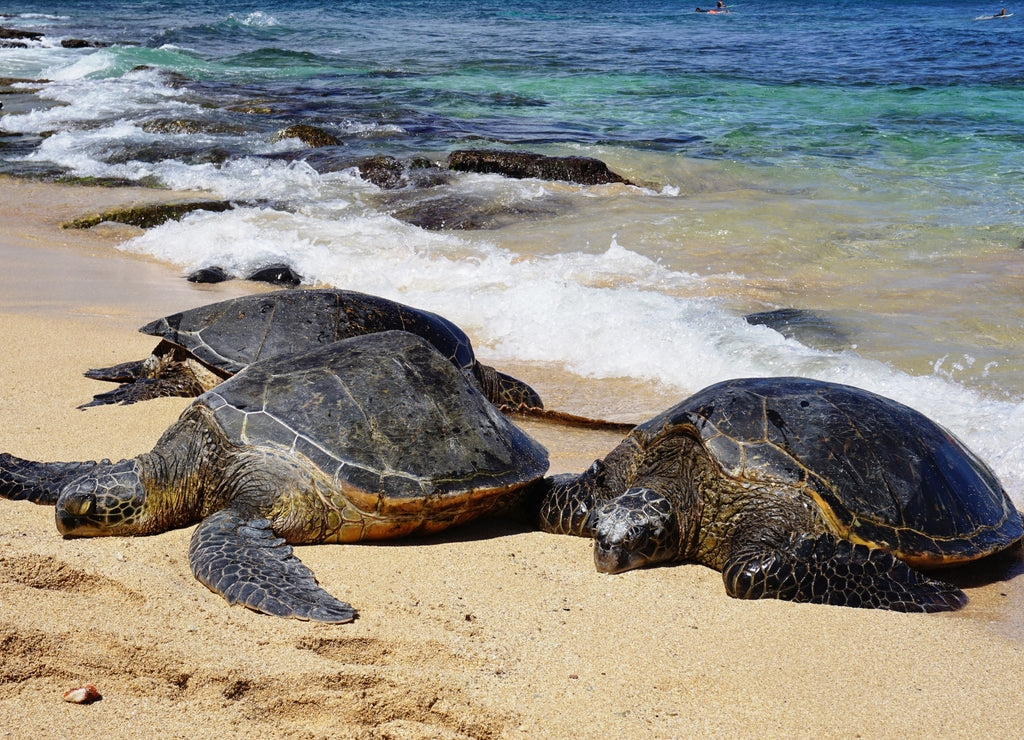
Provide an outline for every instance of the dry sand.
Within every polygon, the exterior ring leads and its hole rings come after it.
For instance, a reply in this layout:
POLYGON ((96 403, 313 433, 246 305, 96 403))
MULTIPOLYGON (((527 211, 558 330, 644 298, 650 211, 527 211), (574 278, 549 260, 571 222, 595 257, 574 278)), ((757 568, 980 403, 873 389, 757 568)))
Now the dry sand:
MULTIPOLYGON (((744 602, 727 598, 718 573, 699 566, 663 567, 609 577, 595 572, 588 541, 530 532, 503 522, 482 523, 425 540, 358 546, 307 546, 297 551, 329 591, 359 607, 362 616, 351 625, 327 626, 272 618, 228 605, 193 579, 186 558, 191 528, 145 538, 60 539, 49 507, 0 500, 0 737, 166 738, 457 738, 894 737, 1018 737, 1024 718, 1018 686, 1024 671, 1024 561, 1018 551, 997 581, 982 573, 965 610, 953 615, 909 615, 768 601, 744 602), (89 706, 63 702, 63 691, 93 682, 104 698, 89 706)), ((256 289, 243 283, 202 288, 185 283, 174 268, 115 253, 110 246, 131 230, 61 231, 55 223, 112 204, 171 196, 157 192, 56 186, 0 180, 0 450, 35 459, 87 459, 133 455, 147 450, 189 401, 166 398, 133 406, 75 410, 101 386, 81 376, 83 369, 145 356, 154 344, 134 329, 157 315, 256 289)), ((616 437, 531 423, 528 428, 552 450, 553 471, 577 471, 613 446, 616 437)), ((593 391, 552 380, 542 367, 514 369, 560 407, 592 403, 593 391)))

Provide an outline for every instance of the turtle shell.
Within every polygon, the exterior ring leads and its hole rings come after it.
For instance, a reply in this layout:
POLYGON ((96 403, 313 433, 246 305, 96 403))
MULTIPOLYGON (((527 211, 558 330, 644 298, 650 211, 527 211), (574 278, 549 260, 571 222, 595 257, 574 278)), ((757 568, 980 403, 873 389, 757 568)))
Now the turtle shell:
POLYGON ((547 450, 507 420, 432 344, 411 333, 391 331, 344 340, 300 354, 275 357, 258 362, 195 400, 211 409, 216 421, 233 444, 246 447, 269 447, 297 453, 296 459, 312 465, 360 509, 386 519, 390 514, 453 510, 469 501, 499 497, 543 476, 548 466, 547 450))
POLYGON ((143 326, 140 330, 183 348, 204 364, 227 375, 232 375, 262 358, 299 352, 354 336, 389 330, 403 330, 422 336, 459 367, 471 368, 475 360, 470 340, 456 325, 440 316, 379 297, 351 291, 323 289, 319 290, 285 290, 237 298, 199 307, 170 315, 143 326))
POLYGON ((893 400, 854 387, 801 378, 736 379, 710 386, 639 427, 637 432, 649 439, 676 425, 691 426, 724 474, 739 480, 772 481, 804 490, 819 506, 828 525, 841 537, 889 550, 912 565, 940 565, 976 559, 1009 546, 1022 537, 1021 517, 991 470, 954 435, 920 413, 893 400))

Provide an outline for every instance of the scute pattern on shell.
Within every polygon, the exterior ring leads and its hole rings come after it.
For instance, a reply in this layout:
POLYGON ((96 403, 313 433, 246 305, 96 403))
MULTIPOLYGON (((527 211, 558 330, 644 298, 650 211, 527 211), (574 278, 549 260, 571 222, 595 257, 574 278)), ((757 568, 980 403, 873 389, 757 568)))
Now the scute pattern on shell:
POLYGON ((1021 536, 1019 518, 992 471, 951 433, 918 412, 902 404, 858 388, 803 378, 756 378, 714 384, 638 427, 638 432, 652 438, 668 427, 690 425, 726 475, 737 479, 774 480, 793 485, 803 483, 843 534, 896 551, 912 562, 955 562, 1003 547, 1021 536))
POLYGON ((239 446, 269 445, 301 454, 330 478, 363 492, 380 493, 389 499, 462 496, 478 489, 501 489, 543 475, 548 463, 545 449, 516 428, 475 390, 465 376, 421 338, 404 332, 386 332, 361 339, 343 354, 328 347, 298 356, 274 358, 249 367, 229 382, 204 394, 198 401, 207 404, 230 441, 239 446))
POLYGON ((261 358, 291 354, 367 332, 402 329, 426 338, 441 352, 461 367, 469 367, 475 360, 468 337, 456 326, 441 316, 409 307, 375 296, 349 291, 323 289, 280 291, 219 302, 170 315, 147 324, 141 331, 180 345, 209 366, 234 374, 261 358))

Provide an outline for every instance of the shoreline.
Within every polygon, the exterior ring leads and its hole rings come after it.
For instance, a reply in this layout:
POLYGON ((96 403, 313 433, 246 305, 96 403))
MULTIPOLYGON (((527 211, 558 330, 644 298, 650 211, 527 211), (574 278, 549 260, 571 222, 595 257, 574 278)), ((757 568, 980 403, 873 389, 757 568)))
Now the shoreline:
MULTIPOLYGON (((296 552, 329 591, 353 603, 362 614, 352 625, 328 626, 265 617, 228 605, 193 579, 186 558, 192 527, 146 538, 60 539, 49 508, 0 499, 0 737, 129 737, 158 722, 167 738, 247 737, 256 732, 274 737, 445 738, 765 736, 1012 736, 1024 720, 1024 707, 1006 699, 1024 669, 1024 596, 1020 550, 1007 568, 1008 580, 967 587, 972 602, 958 614, 910 615, 773 601, 740 602, 726 597, 719 574, 701 566, 661 567, 612 576, 595 573, 588 541, 523 530, 503 521, 481 522, 429 538, 376 544, 304 546, 296 552), (86 683, 95 683, 104 699, 86 707, 63 702, 62 692, 86 683)), ((7 351, 0 353, 0 450, 35 459, 88 459, 134 455, 147 450, 189 400, 161 399, 127 407, 76 408, 102 385, 80 375, 86 368, 145 356, 155 344, 136 327, 161 314, 261 289, 240 281, 201 287, 185 282, 174 268, 111 249, 125 228, 64 232, 57 223, 116 203, 177 197, 166 191, 68 186, 0 178, 0 339, 7 351)), ((578 471, 611 448, 616 436, 523 423, 552 453, 552 472, 578 471)), ((558 382, 552 404, 601 401, 558 382)), ((523 379, 546 391, 542 368, 524 367, 523 379)))

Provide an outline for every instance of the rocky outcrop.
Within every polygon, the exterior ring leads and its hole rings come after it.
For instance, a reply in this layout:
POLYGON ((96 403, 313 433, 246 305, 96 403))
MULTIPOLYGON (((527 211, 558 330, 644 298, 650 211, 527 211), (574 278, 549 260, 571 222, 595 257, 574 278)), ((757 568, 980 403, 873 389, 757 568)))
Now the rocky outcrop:
POLYGON ((37 41, 41 39, 44 34, 36 32, 15 29, 4 27, 0 27, 0 47, 15 48, 24 48, 28 45, 24 42, 31 41, 37 41))
POLYGON ((555 216, 560 209, 552 203, 520 202, 509 204, 463 194, 450 194, 431 198, 393 210, 391 215, 397 219, 421 228, 434 231, 449 230, 483 230, 500 228, 524 219, 555 216))
POLYGON ((233 208, 233 204, 228 201, 204 200, 173 203, 157 203, 114 209, 100 213, 84 216, 62 224, 62 228, 71 229, 83 229, 90 228, 104 222, 113 222, 137 226, 141 228, 151 228, 170 220, 176 220, 193 211, 200 210, 222 212, 233 208))
POLYGON ((85 48, 104 48, 110 46, 110 44, 106 42, 90 41, 82 39, 63 39, 61 42, 61 47, 70 49, 85 48))
MULTIPOLYGON (((23 48, 27 46, 26 41, 38 41, 44 37, 43 33, 4 27, 0 27, 0 47, 6 47, 23 48)), ((75 49, 80 48, 98 48, 110 46, 110 43, 71 38, 73 39, 63 39, 60 43, 63 48, 75 49)))
POLYGON ((295 124, 280 130, 273 135, 272 141, 277 142, 285 139, 294 138, 298 139, 310 147, 316 148, 320 147, 340 145, 344 143, 328 132, 317 127, 305 124, 295 124))
POLYGON ((628 180, 611 171, 604 162, 593 158, 573 156, 557 157, 524 152, 497 150, 457 150, 450 153, 447 165, 451 170, 502 175, 511 178, 535 178, 544 180, 563 181, 584 185, 619 183, 630 184, 628 180))
POLYGON ((182 119, 152 119, 141 123, 142 130, 148 133, 177 135, 188 134, 212 134, 243 135, 248 131, 244 126, 225 123, 200 120, 182 119))
POLYGON ((405 186, 408 182, 405 173, 405 168, 401 162, 394 157, 386 155, 379 155, 362 161, 357 165, 361 178, 373 184, 382 189, 396 189, 405 186))
POLYGON ((834 320, 826 316, 803 309, 793 308, 781 308, 749 314, 743 317, 748 324, 765 326, 781 334, 787 338, 795 340, 809 347, 830 351, 839 351, 850 346, 850 338, 848 332, 834 320))

